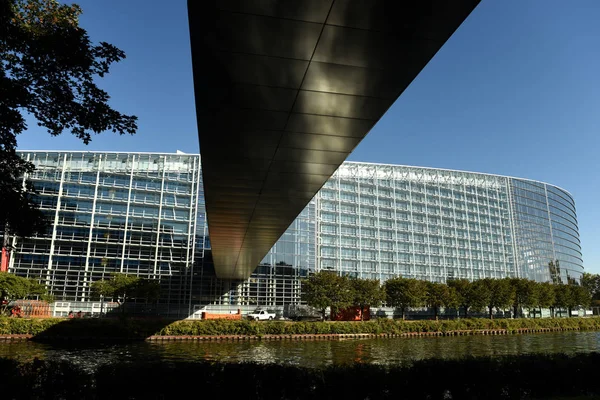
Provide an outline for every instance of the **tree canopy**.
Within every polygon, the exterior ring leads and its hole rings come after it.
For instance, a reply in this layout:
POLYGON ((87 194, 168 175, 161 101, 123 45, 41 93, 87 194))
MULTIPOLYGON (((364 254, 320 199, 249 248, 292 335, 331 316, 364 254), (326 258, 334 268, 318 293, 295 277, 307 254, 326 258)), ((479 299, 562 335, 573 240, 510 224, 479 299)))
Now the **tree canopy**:
POLYGON ((381 287, 378 280, 351 278, 340 276, 331 271, 323 271, 313 275, 302 283, 302 298, 310 305, 320 310, 325 317, 325 308, 331 307, 334 313, 351 306, 360 307, 362 314, 367 306, 379 306, 383 300, 388 307, 400 309, 404 320, 408 310, 412 308, 428 307, 433 311, 433 315, 437 319, 441 308, 456 309, 463 308, 463 314, 466 318, 470 311, 487 311, 489 318, 493 318, 494 310, 501 311, 512 309, 514 318, 524 317, 522 309, 527 309, 530 315, 536 316, 536 308, 549 308, 553 317, 556 308, 568 309, 571 316, 571 310, 580 306, 589 307, 591 300, 590 289, 578 284, 576 280, 571 280, 572 284, 556 284, 549 282, 538 282, 523 278, 504 278, 500 279, 488 278, 472 281, 465 279, 451 279, 446 283, 437 283, 410 278, 398 277, 388 279, 381 287))
POLYGON ((106 298, 110 298, 122 304, 131 299, 139 299, 148 302, 157 301, 160 295, 160 285, 158 281, 139 277, 134 275, 116 273, 111 275, 111 279, 92 282, 91 288, 93 295, 97 296, 101 295, 106 298))
POLYGON ((538 284, 538 288, 539 292, 538 291, 537 305, 540 309, 543 308, 549 308, 553 315, 553 309, 555 302, 555 287, 558 286, 549 282, 546 282, 538 284))
POLYGON ((588 291, 580 285, 555 285, 554 292, 555 290, 555 297, 553 306, 556 308, 568 309, 568 316, 571 316, 572 309, 579 306, 588 307, 591 299, 588 291))
POLYGON ((458 304, 457 297, 455 289, 443 283, 432 282, 428 282, 426 286, 425 301, 428 306, 434 310, 434 317, 437 321, 440 307, 455 308, 458 304))
POLYGON ((354 299, 353 292, 347 277, 338 276, 335 272, 327 271, 321 271, 312 275, 307 279, 302 282, 302 299, 309 305, 321 311, 322 318, 325 319, 328 306, 334 314, 341 310, 351 306, 354 299))
POLYGON ((513 305, 513 314, 516 318, 520 313, 522 308, 530 309, 538 304, 539 290, 539 284, 532 280, 517 278, 513 278, 509 281, 513 291, 512 295, 513 305))
POLYGON ((379 280, 369 279, 350 279, 350 285, 352 289, 352 303, 360 308, 361 314, 361 320, 363 320, 365 311, 369 306, 379 306, 385 299, 385 292, 381 286, 379 280))
POLYGON ((122 114, 109 106, 109 94, 97 86, 96 82, 108 73, 111 65, 125 58, 125 52, 104 41, 93 45, 86 31, 79 26, 79 17, 82 12, 80 6, 63 4, 55 0, 0 0, 0 227, 7 227, 11 233, 21 236, 28 236, 43 229, 46 225, 43 215, 36 207, 34 187, 29 183, 22 185, 22 177, 34 172, 34 165, 20 158, 16 152, 18 135, 27 129, 25 115, 32 116, 50 135, 57 136, 67 130, 87 144, 92 140, 92 133, 110 131, 121 134, 133 134, 137 131, 136 117, 122 114))
POLYGON ((8 306, 8 302, 15 300, 31 299, 52 300, 52 297, 48 294, 45 286, 36 280, 30 278, 26 278, 7 273, 0 273, 0 304, 2 304, 2 312, 8 306))
POLYGON ((398 277, 387 280, 384 285, 387 298, 387 304, 390 306, 399 308, 402 314, 402 318, 405 319, 405 314, 407 309, 413 307, 420 307, 425 304, 426 286, 426 282, 424 281, 408 278, 398 277))
POLYGON ((600 303, 600 275, 588 273, 583 273, 581 282, 581 286, 585 288, 588 292, 590 296, 592 301, 596 304, 600 303))
POLYGON ((488 294, 486 307, 488 308, 489 317, 493 319, 493 309, 505 309, 511 306, 513 302, 514 293, 510 279, 499 279, 485 278, 480 280, 476 281, 476 285, 483 285, 488 294))
POLYGON ((470 309, 480 310, 486 306, 488 295, 487 290, 481 285, 476 285, 472 282, 466 279, 453 279, 448 281, 448 286, 454 289, 454 294, 455 292, 457 306, 463 308, 464 316, 467 319, 470 309))

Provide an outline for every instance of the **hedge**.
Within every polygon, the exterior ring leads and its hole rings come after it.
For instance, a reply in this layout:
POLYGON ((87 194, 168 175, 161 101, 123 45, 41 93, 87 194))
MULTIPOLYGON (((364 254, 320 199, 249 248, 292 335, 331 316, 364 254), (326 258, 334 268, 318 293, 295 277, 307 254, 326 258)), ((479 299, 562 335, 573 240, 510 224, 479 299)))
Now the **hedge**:
POLYGON ((143 339, 153 335, 186 336, 231 335, 282 335, 305 334, 398 334, 414 332, 437 332, 504 329, 513 332, 524 329, 600 330, 600 318, 509 319, 466 319, 435 321, 429 320, 407 321, 383 319, 360 322, 304 322, 270 321, 261 322, 251 321, 214 320, 198 321, 177 321, 157 319, 137 319, 133 318, 121 319, 35 319, 0 317, 0 335, 23 334, 30 334, 39 339, 71 338, 83 338, 87 337, 104 338, 143 339))

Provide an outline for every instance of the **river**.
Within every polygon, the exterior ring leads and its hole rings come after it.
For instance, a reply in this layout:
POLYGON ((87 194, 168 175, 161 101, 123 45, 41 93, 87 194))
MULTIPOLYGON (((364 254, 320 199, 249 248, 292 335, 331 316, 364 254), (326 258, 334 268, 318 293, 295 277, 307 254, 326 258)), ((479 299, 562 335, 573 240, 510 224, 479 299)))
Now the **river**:
POLYGON ((491 336, 472 336, 372 339, 357 339, 334 341, 258 341, 226 342, 140 342, 124 344, 106 343, 85 344, 79 343, 44 344, 27 341, 17 342, 0 342, 0 357, 29 361, 36 357, 41 359, 70 360, 83 367, 93 369, 104 364, 152 361, 160 360, 166 362, 203 360, 236 363, 244 362, 273 363, 314 367, 355 363, 386 364, 400 364, 420 359, 435 358, 453 359, 468 356, 492 356, 517 354, 595 352, 600 351, 600 332, 557 332, 551 333, 491 336))

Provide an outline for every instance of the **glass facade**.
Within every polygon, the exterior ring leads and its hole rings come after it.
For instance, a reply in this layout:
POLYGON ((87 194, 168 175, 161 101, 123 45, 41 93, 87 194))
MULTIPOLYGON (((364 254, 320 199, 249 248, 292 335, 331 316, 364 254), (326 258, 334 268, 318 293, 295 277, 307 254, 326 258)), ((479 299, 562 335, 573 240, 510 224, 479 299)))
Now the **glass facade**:
POLYGON ((440 282, 453 278, 479 279, 486 277, 523 277, 540 281, 551 281, 548 263, 552 260, 559 260, 561 278, 564 283, 570 278, 579 280, 584 270, 573 198, 565 191, 549 184, 495 175, 427 168, 346 162, 336 172, 317 195, 318 268, 332 270, 358 277, 385 280, 398 275, 440 282))
POLYGON ((579 280, 583 272, 582 256, 574 201, 571 195, 558 187, 542 183, 517 179, 510 179, 511 208, 514 215, 514 220, 517 264, 522 275, 540 281, 550 281, 566 283, 571 279, 579 280), (560 268, 554 277, 548 267, 548 260, 559 260, 560 268))
POLYGON ((244 282, 217 279, 212 264, 204 203, 199 155, 174 154, 67 152, 22 152, 21 156, 33 162, 37 168, 31 179, 39 192, 38 201, 52 224, 47 232, 28 239, 10 238, 13 248, 8 270, 19 275, 41 279, 59 301, 88 301, 90 282, 105 278, 114 271, 161 279, 163 302, 192 310, 203 305, 278 306, 300 302, 300 279, 317 270, 330 270, 357 277, 385 280, 398 275, 442 282, 450 278, 523 277, 543 281, 557 279, 548 268, 549 260, 560 260, 559 280, 580 279, 583 268, 573 197, 561 188, 539 182, 493 175, 437 169, 349 162, 344 163, 309 204, 265 257, 250 278, 244 282))
POLYGON ((160 279, 169 289, 166 301, 177 304, 185 302, 189 294, 186 289, 189 269, 193 263, 196 244, 196 230, 203 230, 204 214, 197 215, 203 198, 199 157, 190 155, 69 152, 29 152, 20 155, 36 165, 36 171, 29 178, 39 192, 38 201, 51 224, 47 233, 23 240, 12 237, 13 254, 8 268, 18 275, 40 279, 49 287, 51 293, 59 300, 88 301, 90 282, 108 277, 110 273, 119 272, 160 279))

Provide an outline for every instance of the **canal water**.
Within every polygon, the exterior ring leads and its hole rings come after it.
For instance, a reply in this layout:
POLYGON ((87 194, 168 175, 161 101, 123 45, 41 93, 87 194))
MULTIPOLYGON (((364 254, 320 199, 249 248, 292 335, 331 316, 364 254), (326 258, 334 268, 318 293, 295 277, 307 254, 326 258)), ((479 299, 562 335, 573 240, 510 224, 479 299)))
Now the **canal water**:
POLYGON ((492 356, 518 354, 600 352, 600 332, 558 332, 552 333, 513 335, 369 339, 353 339, 334 341, 280 341, 204 342, 143 342, 120 344, 113 343, 86 345, 72 343, 56 344, 44 344, 26 341, 18 342, 0 342, 0 357, 28 361, 34 359, 69 360, 85 368, 94 369, 100 365, 118 363, 196 361, 213 361, 233 363, 249 362, 264 363, 273 363, 311 367, 358 363, 381 364, 402 364, 421 359, 436 358, 453 359, 468 356, 492 356))

